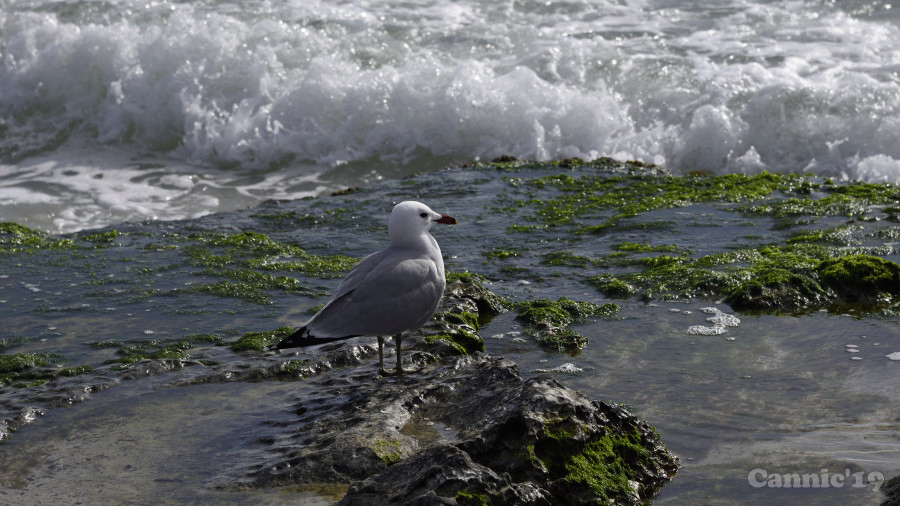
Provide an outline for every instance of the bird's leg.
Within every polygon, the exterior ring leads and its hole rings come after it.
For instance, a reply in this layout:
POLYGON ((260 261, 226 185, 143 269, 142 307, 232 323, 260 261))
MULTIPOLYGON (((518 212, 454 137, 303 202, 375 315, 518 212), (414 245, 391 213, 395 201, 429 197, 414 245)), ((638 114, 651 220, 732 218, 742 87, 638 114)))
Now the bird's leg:
POLYGON ((398 333, 398 334, 394 336, 396 347, 397 358, 396 369, 396 374, 401 375, 405 373, 402 368, 401 357, 401 341, 402 333, 398 333))
POLYGON ((380 335, 377 337, 378 341, 379 363, 379 373, 383 376, 387 374, 384 368, 383 357, 384 338, 380 335))

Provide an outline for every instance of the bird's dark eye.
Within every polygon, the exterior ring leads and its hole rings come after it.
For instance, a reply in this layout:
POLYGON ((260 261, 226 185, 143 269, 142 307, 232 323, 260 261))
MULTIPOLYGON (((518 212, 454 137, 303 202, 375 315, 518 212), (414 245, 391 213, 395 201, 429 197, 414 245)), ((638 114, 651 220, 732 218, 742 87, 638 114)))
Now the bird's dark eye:
POLYGON ((420 217, 425 218, 429 217, 427 216, 429 215, 425 212, 421 212, 423 213, 420 213, 420 217))

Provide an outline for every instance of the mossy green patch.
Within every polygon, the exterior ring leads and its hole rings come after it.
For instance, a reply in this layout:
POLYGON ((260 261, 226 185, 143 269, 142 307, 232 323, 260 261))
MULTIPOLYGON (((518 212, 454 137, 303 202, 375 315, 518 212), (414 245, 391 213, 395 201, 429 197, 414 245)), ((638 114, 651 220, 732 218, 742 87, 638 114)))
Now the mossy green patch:
POLYGON ((862 227, 853 225, 844 225, 827 229, 806 231, 793 234, 787 240, 788 244, 795 243, 803 243, 808 244, 812 243, 827 244, 842 246, 848 246, 860 244, 860 241, 854 237, 854 232, 862 231, 862 227))
POLYGON ((488 259, 497 260, 503 260, 519 256, 520 254, 519 252, 506 249, 498 248, 487 250, 488 251, 482 251, 482 255, 488 259))
POLYGON ((869 202, 842 194, 833 194, 820 198, 807 197, 803 198, 792 198, 775 202, 751 205, 741 208, 745 214, 757 216, 769 216, 775 218, 781 218, 801 216, 858 216, 866 213, 869 202))
POLYGON ((478 321, 482 323, 512 307, 512 303, 506 299, 485 288, 486 278, 478 274, 469 272, 446 272, 446 282, 445 297, 462 297, 472 300, 478 309, 478 321))
POLYGON ((53 357, 51 354, 31 353, 22 353, 18 354, 0 354, 0 374, 12 373, 21 371, 38 366, 46 366, 53 357))
POLYGON ((635 492, 629 484, 629 478, 633 477, 632 467, 635 460, 650 460, 652 455, 639 444, 640 436, 635 433, 619 436, 607 436, 589 443, 581 453, 569 458, 564 465, 566 473, 563 480, 572 483, 585 485, 599 498, 604 502, 611 502, 618 498, 634 496, 635 492))
POLYGON ((375 440, 371 448, 380 459, 388 465, 394 464, 398 462, 402 459, 402 442, 395 440, 375 440))
POLYGON ((15 223, 7 222, 0 222, 0 254, 9 254, 32 253, 38 250, 53 250, 74 248, 76 244, 70 239, 58 239, 39 231, 31 229, 15 223))
POLYGON ((681 248, 674 245, 661 245, 653 246, 648 243, 635 243, 625 242, 612 245, 612 249, 617 251, 629 253, 652 253, 656 252, 675 253, 682 252, 681 248))
POLYGON ((81 240, 94 243, 98 245, 113 244, 120 234, 117 230, 109 230, 109 231, 93 233, 81 236, 81 240))
POLYGON ((8 384, 17 388, 23 388, 43 385, 51 381, 58 376, 74 376, 92 371, 93 367, 86 365, 61 368, 51 366, 52 362, 61 359, 58 355, 51 353, 23 353, 21 354, 0 354, 0 386, 8 384))
POLYGON ((866 255, 851 255, 839 258, 826 260, 816 267, 816 271, 820 277, 823 284, 831 288, 849 302, 874 302, 884 294, 891 298, 895 298, 900 295, 900 264, 877 257, 866 255))
POLYGON ((451 312, 443 313, 436 315, 436 318, 442 319, 448 323, 458 325, 467 325, 478 331, 479 326, 478 315, 465 311, 457 313, 451 312))
POLYGON ((593 265, 595 262, 588 257, 577 255, 570 251, 557 251, 544 254, 541 263, 546 265, 570 267, 587 267, 593 265))
POLYGON ((517 319, 524 322, 533 331, 538 342, 546 349, 574 354, 579 352, 588 342, 587 338, 567 327, 577 321, 594 316, 608 318, 613 318, 618 312, 619 306, 615 304, 605 304, 601 306, 589 302, 577 301, 563 297, 556 301, 544 299, 519 302, 517 306, 518 312, 517 319))
POLYGON ((567 419, 545 421, 544 434, 533 448, 532 467, 545 470, 551 477, 553 489, 584 490, 587 495, 579 498, 585 503, 596 502, 606 504, 628 497, 635 497, 635 492, 628 482, 637 478, 637 469, 653 469, 653 454, 644 446, 639 430, 614 434, 609 433, 598 435, 585 433, 578 425, 567 419))
POLYGON ((637 292, 636 288, 630 284, 609 274, 603 274, 597 276, 589 277, 588 282, 596 287, 602 293, 607 297, 618 299, 625 299, 629 298, 637 292))
POLYGON ((830 300, 830 294, 809 275, 777 268, 762 270, 757 270, 750 279, 744 281, 730 291, 724 301, 736 310, 743 311, 783 312, 787 311, 794 312, 822 306, 830 300))
POLYGON ((195 334, 179 338, 138 340, 128 342, 117 351, 119 357, 105 362, 107 364, 121 364, 121 366, 126 367, 144 359, 157 360, 167 359, 174 360, 183 360, 191 358, 187 351, 201 344, 222 345, 222 338, 215 334, 195 334))
POLYGON ((66 376, 70 377, 72 376, 76 376, 90 372, 94 370, 93 366, 87 365, 83 365, 81 366, 67 367, 60 369, 59 374, 61 376, 66 376))
POLYGON ((897 264, 875 256, 854 254, 853 248, 825 246, 820 244, 856 244, 852 235, 862 230, 854 225, 843 225, 835 228, 794 234, 783 245, 773 244, 716 253, 698 258, 662 256, 645 257, 629 262, 615 261, 616 265, 642 268, 638 271, 590 276, 587 281, 608 297, 627 298, 638 293, 644 301, 687 298, 722 299, 737 310, 783 313, 807 312, 838 302, 845 304, 859 303, 869 307, 883 306, 895 302, 898 290, 897 264))
POLYGON ((230 345, 231 349, 236 352, 251 351, 249 350, 260 352, 265 351, 268 347, 273 345, 292 334, 296 329, 289 327, 280 327, 270 331, 254 332, 247 333, 243 335, 236 341, 230 345))
POLYGON ((207 233, 191 235, 187 238, 195 243, 182 248, 186 264, 203 269, 202 274, 206 276, 227 278, 218 282, 194 284, 188 288, 175 290, 168 293, 176 295, 183 293, 206 293, 223 297, 235 297, 262 304, 270 303, 269 293, 274 290, 295 294, 314 295, 315 292, 293 277, 274 273, 274 271, 320 278, 333 278, 341 276, 352 268, 359 260, 341 255, 323 256, 313 255, 296 246, 275 241, 263 234, 252 232, 242 232, 235 234, 207 233))
POLYGON ((534 198, 524 200, 527 207, 534 210, 532 214, 524 216, 526 220, 537 222, 550 227, 573 225, 586 218, 602 219, 600 224, 581 227, 576 227, 576 232, 604 233, 617 225, 624 219, 654 210, 678 207, 700 202, 741 202, 758 200, 764 198, 796 176, 782 176, 765 173, 752 176, 733 174, 712 177, 676 176, 661 174, 657 171, 641 171, 627 175, 593 174, 581 174, 577 177, 566 174, 557 174, 535 178, 524 182, 529 187, 540 191, 552 186, 559 194, 540 199, 534 198))
POLYGON ((450 331, 426 335, 424 339, 426 343, 432 344, 439 340, 449 342, 460 355, 466 355, 480 351, 484 352, 485 346, 483 339, 475 333, 470 332, 462 329, 457 328, 450 331))
POLYGON ((13 336, 9 337, 0 338, 0 352, 10 347, 27 342, 28 340, 27 338, 19 336, 13 336))
POLYGON ((612 304, 600 306, 591 302, 577 301, 563 297, 555 301, 541 299, 520 302, 517 304, 518 314, 517 319, 533 326, 547 325, 558 327, 567 326, 577 320, 593 316, 611 317, 617 312, 618 307, 612 304))
POLYGON ((483 494, 471 493, 464 491, 458 491, 454 497, 457 505, 462 506, 486 506, 489 504, 487 495, 483 494))

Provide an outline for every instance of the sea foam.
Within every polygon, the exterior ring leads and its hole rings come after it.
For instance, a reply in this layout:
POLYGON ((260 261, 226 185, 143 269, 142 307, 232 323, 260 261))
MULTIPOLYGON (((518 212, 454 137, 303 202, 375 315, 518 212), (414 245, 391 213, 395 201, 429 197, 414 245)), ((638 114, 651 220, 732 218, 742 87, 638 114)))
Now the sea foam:
MULTIPOLYGON (((285 190, 305 177, 352 163, 395 167, 390 173, 502 155, 539 159, 611 156, 657 163, 677 171, 735 172, 790 171, 872 181, 900 182, 900 52, 900 24, 878 5, 864 12, 836 5, 789 0, 764 2, 725 1, 701 6, 689 1, 559 2, 422 1, 408 4, 361 0, 339 4, 311 1, 223 3, 210 0, 107 3, 10 2, 0 2, 0 154, 5 173, 37 156, 65 165, 66 149, 112 148, 171 167, 176 176, 204 174, 213 186, 230 186, 243 195, 272 191, 295 197, 314 193, 321 185, 285 190), (251 190, 235 187, 229 171, 259 175, 251 190)), ((26 183, 11 176, 0 184, 0 196, 26 183)))

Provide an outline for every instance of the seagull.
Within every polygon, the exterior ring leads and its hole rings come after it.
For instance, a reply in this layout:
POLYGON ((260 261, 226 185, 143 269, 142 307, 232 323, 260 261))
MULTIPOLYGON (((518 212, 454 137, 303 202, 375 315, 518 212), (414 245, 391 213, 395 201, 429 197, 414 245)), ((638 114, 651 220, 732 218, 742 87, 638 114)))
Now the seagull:
POLYGON ((312 346, 359 336, 378 336, 379 374, 386 375, 383 358, 384 336, 393 335, 397 353, 396 374, 404 374, 401 364, 401 341, 403 332, 416 330, 429 320, 440 302, 446 283, 442 254, 437 242, 428 231, 434 223, 457 225, 457 220, 451 216, 435 212, 426 205, 415 201, 403 201, 393 208, 388 224, 390 244, 387 248, 367 256, 354 267, 320 310, 301 328, 272 347, 276 349, 312 346))

